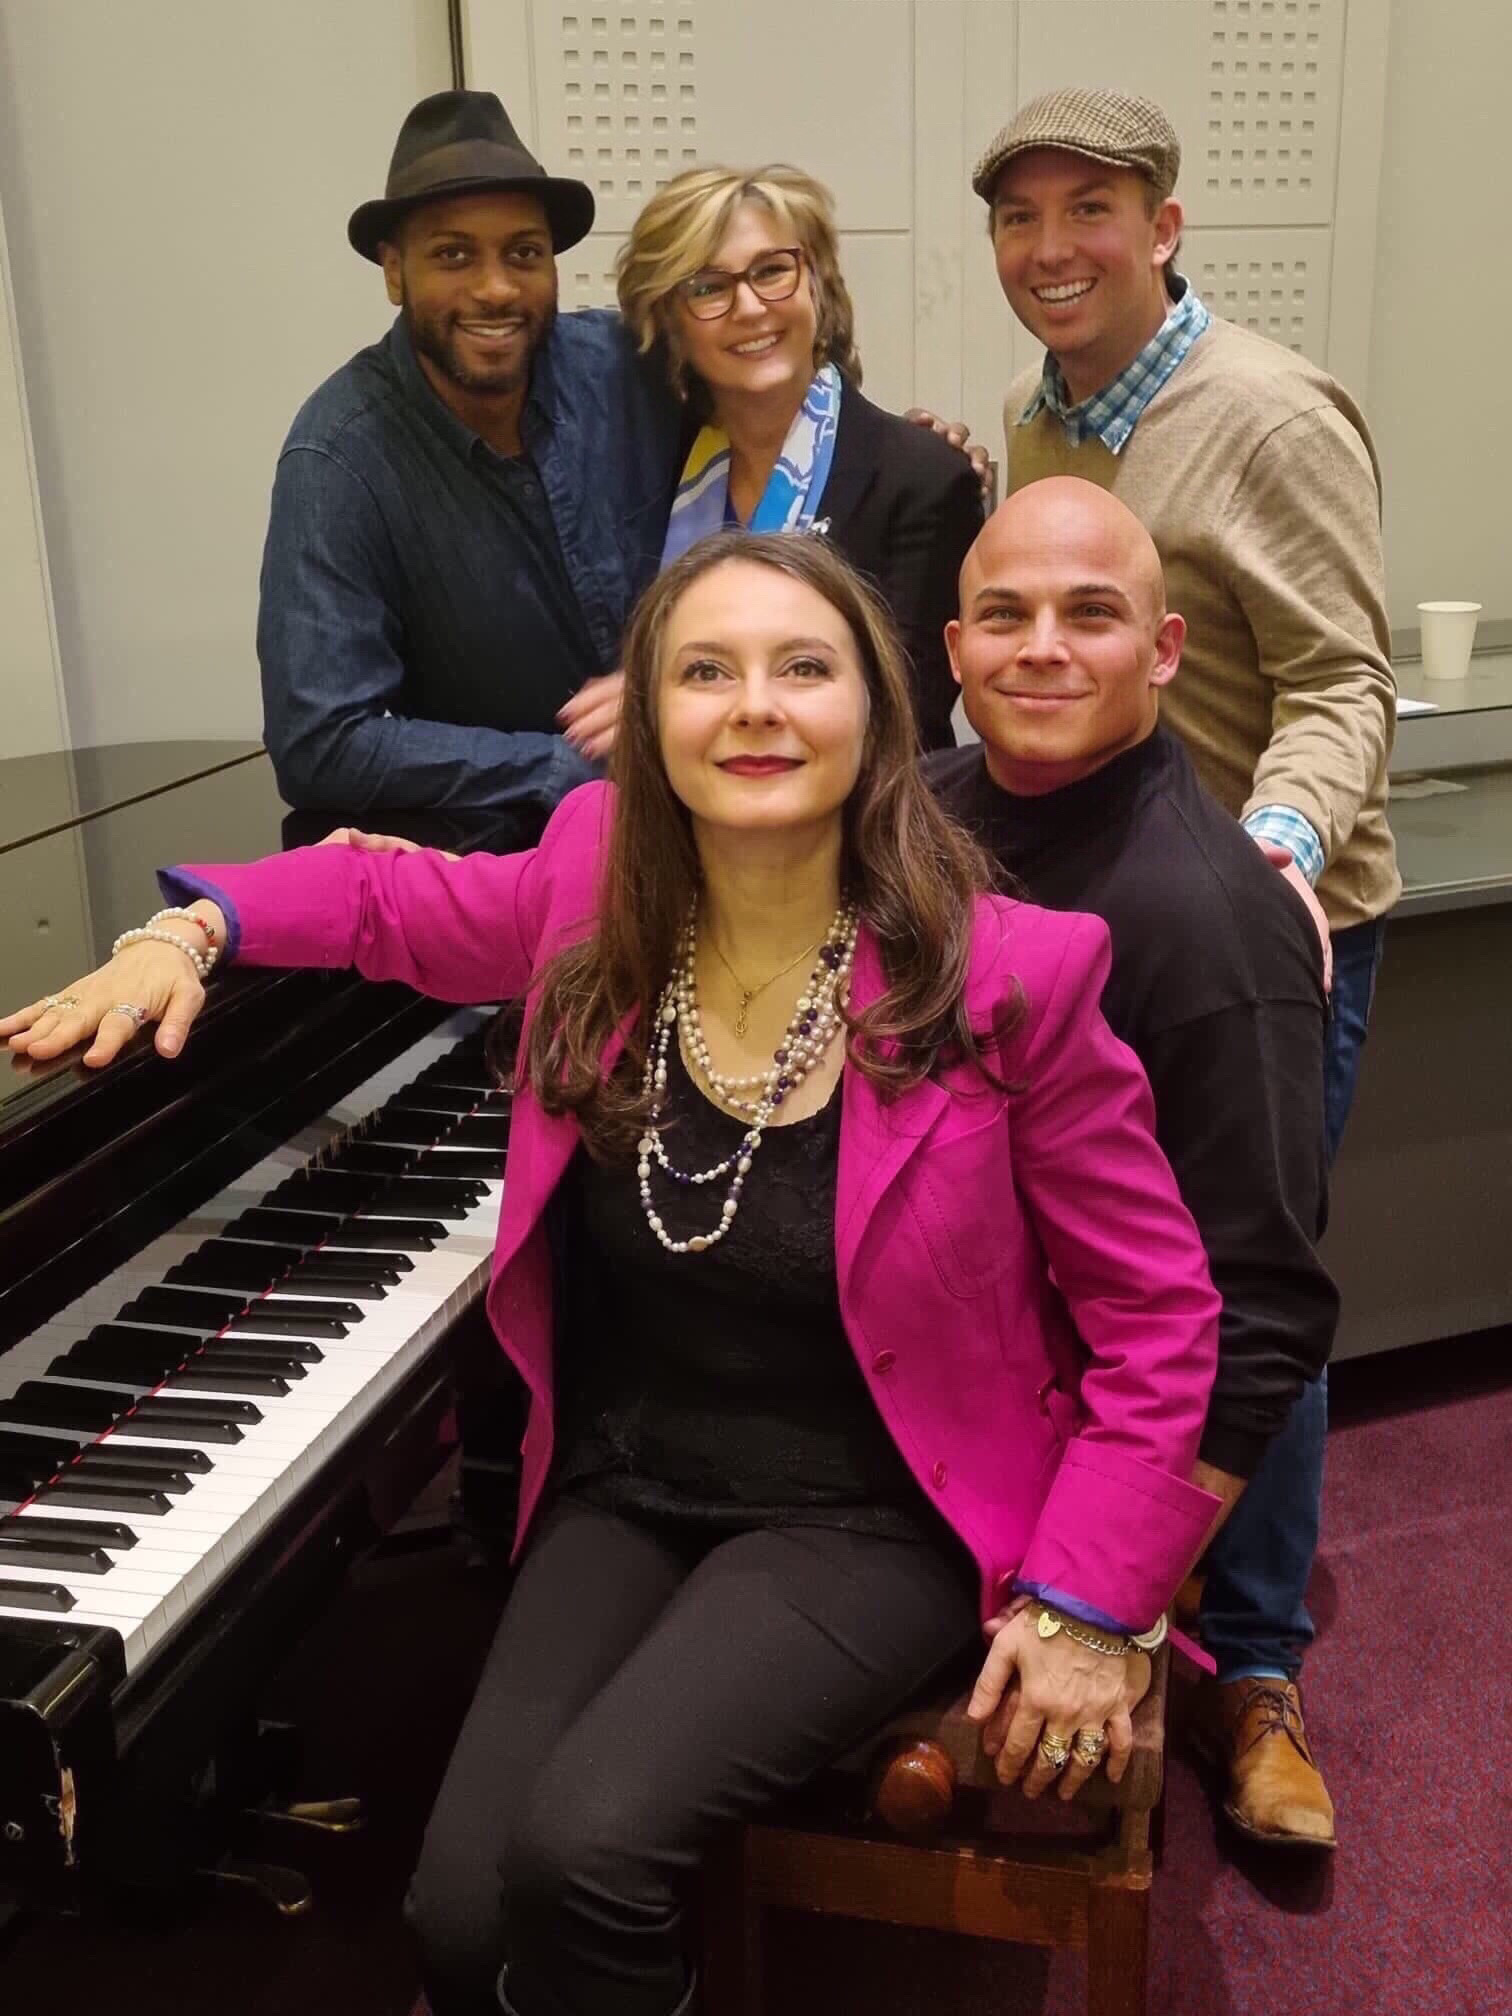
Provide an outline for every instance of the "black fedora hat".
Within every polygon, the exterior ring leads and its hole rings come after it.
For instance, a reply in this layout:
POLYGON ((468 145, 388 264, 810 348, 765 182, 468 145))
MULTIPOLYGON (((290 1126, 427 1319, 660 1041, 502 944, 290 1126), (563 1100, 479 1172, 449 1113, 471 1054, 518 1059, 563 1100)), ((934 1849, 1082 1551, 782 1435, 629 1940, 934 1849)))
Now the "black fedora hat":
POLYGON ((349 242, 362 256, 377 262, 379 244, 391 234, 397 217, 416 203, 486 189, 521 191, 537 197, 545 207, 555 252, 576 244, 591 228, 595 213, 594 196, 583 182, 549 176, 522 143, 498 96, 488 92, 450 90, 428 97, 413 108, 402 125, 391 160, 384 197, 360 205, 347 224, 349 242))

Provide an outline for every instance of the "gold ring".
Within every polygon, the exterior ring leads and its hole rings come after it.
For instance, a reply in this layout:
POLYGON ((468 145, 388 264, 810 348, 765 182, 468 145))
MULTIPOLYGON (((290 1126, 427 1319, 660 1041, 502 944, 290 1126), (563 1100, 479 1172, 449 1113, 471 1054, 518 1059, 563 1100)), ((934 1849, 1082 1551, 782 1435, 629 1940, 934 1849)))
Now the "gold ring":
POLYGON ((1072 1742, 1072 1753, 1079 1763, 1095 1766, 1109 1747, 1109 1739, 1105 1730, 1083 1728, 1078 1730, 1072 1742))
POLYGON ((114 1004, 111 1012, 126 1017, 132 1021, 134 1027, 139 1028, 146 1019, 146 1011, 127 1001, 119 1001, 114 1004))
POLYGON ((1058 1771, 1064 1768, 1072 1752, 1072 1740, 1047 1733, 1041 1737, 1037 1747, 1040 1755, 1051 1768, 1058 1771))
POLYGON ((79 1005, 77 998, 71 995, 50 995, 45 998, 45 1008, 62 1011, 76 1009, 79 1005))

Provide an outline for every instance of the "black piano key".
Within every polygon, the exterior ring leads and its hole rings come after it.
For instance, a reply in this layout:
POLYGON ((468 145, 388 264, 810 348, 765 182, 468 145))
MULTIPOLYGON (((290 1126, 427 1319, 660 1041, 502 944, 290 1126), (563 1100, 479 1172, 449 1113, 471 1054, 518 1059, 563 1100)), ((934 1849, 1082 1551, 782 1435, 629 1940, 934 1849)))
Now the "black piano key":
POLYGON ((320 1169, 296 1173, 272 1194, 279 1205, 297 1208, 301 1204, 353 1214, 362 1209, 381 1216, 386 1210, 454 1221, 465 1218, 480 1194, 476 1184, 407 1177, 388 1180, 344 1171, 320 1169))
POLYGON ((405 1272, 413 1269, 412 1253, 429 1253, 448 1236, 448 1226, 436 1219, 394 1216, 379 1220, 360 1216, 343 1222, 331 1233, 324 1250, 332 1252, 376 1252, 405 1272))
MULTIPOLYGON (((294 1355, 283 1354, 278 1340, 248 1336, 244 1340, 237 1326, 257 1324, 262 1320, 252 1314, 231 1325, 222 1341, 228 1348, 213 1354, 203 1353, 185 1367, 185 1371, 203 1371, 213 1374, 223 1367, 267 1374, 291 1382, 302 1380, 308 1371, 307 1363, 294 1355), (266 1343, 273 1345, 270 1351, 260 1347, 266 1343)), ((308 1327, 310 1319, 302 1319, 308 1327)))
POLYGON ((151 1392, 165 1375, 161 1368, 149 1368, 129 1360, 124 1362, 116 1355, 98 1358, 91 1352, 76 1345, 68 1352, 52 1360, 47 1369, 48 1377, 106 1383, 129 1392, 135 1399, 151 1392))
MULTIPOLYGON (((247 1335, 253 1341, 295 1336, 336 1341, 345 1337, 351 1324, 361 1319, 361 1309, 344 1301, 324 1305, 332 1310, 353 1311, 350 1319, 303 1314, 294 1304, 260 1303, 227 1325, 223 1336, 229 1341, 247 1335)), ((294 1376, 303 1376, 302 1366, 294 1376)))
MULTIPOLYGON (((248 1403, 209 1400, 197 1403, 190 1397, 162 1397, 155 1395, 141 1402, 132 1420, 141 1423, 137 1439, 158 1438, 168 1439, 180 1435, 193 1437, 195 1441, 229 1447, 239 1444, 244 1438, 244 1428, 263 1418, 259 1410, 252 1406, 253 1422, 239 1421, 228 1414, 230 1408, 248 1403)), ((213 1467, 211 1459, 205 1458, 205 1467, 213 1467)), ((125 1423, 115 1433, 122 1436, 125 1423)), ((198 1450, 183 1454, 202 1454, 198 1450)))
POLYGON ((312 1252, 300 1260, 292 1270, 288 1279, 357 1280, 367 1284, 387 1287, 400 1284, 404 1274, 412 1270, 412 1263, 403 1255, 369 1254, 324 1249, 312 1252))
POLYGON ((117 1352, 135 1364, 157 1363, 167 1371, 182 1362, 209 1341, 212 1333, 158 1329, 145 1325, 109 1323, 94 1326, 75 1349, 103 1356, 117 1352))
POLYGON ((171 1496, 180 1496, 190 1491, 193 1481, 187 1472, 167 1464, 112 1460, 102 1451, 88 1452, 69 1472, 70 1477, 92 1484, 96 1482, 148 1487, 171 1496))
POLYGON ((129 1485, 81 1477, 72 1469, 65 1477, 42 1488, 34 1488, 38 1503, 106 1512, 119 1512, 132 1519, 164 1516, 173 1508, 168 1495, 148 1485, 129 1485))
POLYGON ((431 1139, 476 1108, 481 1096, 476 1092, 440 1087, 430 1088, 417 1084, 409 1088, 396 1100, 383 1108, 368 1131, 371 1138, 396 1140, 431 1139))
POLYGON ((69 1462, 87 1446, 87 1439, 27 1432, 4 1427, 0 1432, 0 1460, 23 1466, 52 1464, 54 1471, 69 1462))
POLYGON ((311 1251, 328 1237, 328 1230, 314 1215, 255 1206, 246 1210, 224 1227, 219 1235, 219 1242, 237 1242, 293 1248, 303 1252, 311 1251))
POLYGON ((506 1109, 495 1112, 487 1111, 464 1117, 444 1138, 443 1146, 497 1147, 502 1155, 508 1140, 510 1115, 506 1109))
POLYGON ((52 1529, 65 1523, 39 1520, 0 1521, 0 1573, 6 1564, 41 1569, 52 1569, 75 1575, 99 1575, 109 1573, 115 1564, 106 1548, 60 1537, 52 1529))
POLYGON ((165 1284, 219 1290, 237 1290, 245 1295, 260 1294, 281 1277, 303 1255, 300 1248, 211 1240, 166 1272, 165 1284))
POLYGON ((361 1277, 351 1273, 331 1273, 326 1270, 302 1267, 294 1270, 281 1285, 292 1293, 298 1293, 307 1297, 334 1300, 342 1298, 359 1302, 374 1302, 386 1299, 389 1288, 382 1282, 361 1277))
POLYGON ((429 1109, 417 1104, 398 1108, 386 1107, 374 1116, 364 1132, 362 1139, 377 1144, 406 1144, 417 1148, 427 1146, 451 1130, 465 1111, 429 1109))
POLYGON ((290 1389, 289 1377, 258 1368, 255 1361, 216 1360, 215 1364, 188 1368, 173 1375, 164 1388, 165 1394, 207 1392, 247 1395, 259 1399, 275 1399, 287 1395, 290 1389))
POLYGON ((455 1142, 450 1132, 436 1142, 419 1148, 391 1142, 358 1141, 349 1144, 322 1167, 332 1170, 430 1179, 494 1181, 502 1172, 505 1148, 486 1141, 481 1148, 455 1142))
POLYGON ((13 1396, 0 1407, 0 1427, 27 1428, 54 1427, 96 1434, 113 1425, 133 1404, 129 1395, 122 1402, 89 1388, 56 1385, 40 1380, 22 1381, 13 1396))
POLYGON ((18 1460, 0 1454, 0 1506, 9 1511, 18 1503, 32 1498, 51 1482, 58 1473, 58 1466, 46 1461, 39 1463, 18 1460))
POLYGON ((364 1140, 351 1141, 324 1160, 321 1169, 381 1176, 399 1176, 413 1173, 421 1150, 404 1144, 364 1140))
POLYGON ((449 1139, 426 1154, 417 1166, 417 1173, 438 1173, 447 1178, 461 1177, 488 1182, 500 1180, 504 1172, 505 1156, 502 1148, 480 1148, 452 1147, 449 1139))
POLYGON ((47 1368, 48 1376, 110 1385, 131 1391, 138 1398, 150 1393, 178 1368, 176 1364, 164 1365, 150 1357, 91 1345, 84 1341, 53 1360, 47 1368))
POLYGON ((116 1321, 136 1322, 213 1334, 248 1304, 249 1295, 232 1290, 217 1291, 155 1286, 143 1291, 118 1311, 116 1321))
MULTIPOLYGON (((150 1414, 151 1418, 195 1423, 196 1439, 240 1439, 241 1430, 258 1424, 264 1418, 254 1402, 224 1397, 201 1399, 165 1391, 150 1396, 140 1404, 139 1411, 150 1414), (200 1423, 237 1430, 234 1435, 211 1437, 200 1432, 200 1423)), ((239 1368, 248 1364, 259 1370, 278 1371, 278 1360, 265 1359, 261 1351, 244 1358, 237 1351, 206 1353, 185 1369, 213 1369, 226 1357, 239 1368)))
POLYGON ((364 1312, 355 1304, 337 1299, 309 1296, 296 1296, 280 1285, 272 1296, 257 1299, 236 1320, 278 1313, 290 1319, 290 1324, 301 1319, 353 1322, 361 1321, 364 1312))
POLYGON ((350 1263, 343 1269, 304 1263, 274 1284, 271 1299, 253 1304, 252 1314, 262 1307, 287 1307, 292 1296, 323 1303, 327 1314, 336 1314, 340 1302, 383 1300, 388 1292, 382 1282, 365 1278, 359 1267, 350 1263))
MULTIPOLYGON (((154 1441, 145 1437, 126 1437, 120 1427, 99 1442, 83 1461, 98 1453, 121 1466, 138 1469, 150 1468, 154 1465, 195 1475, 207 1474, 214 1469, 213 1459, 202 1449, 171 1443, 167 1438, 172 1431, 166 1424, 157 1424, 156 1434, 163 1439, 154 1441)), ((182 1432, 189 1424, 178 1423, 176 1432, 182 1432)))
POLYGON ((252 1207, 226 1227, 222 1235, 225 1239, 300 1244, 308 1251, 338 1252, 372 1250, 382 1252, 388 1262, 406 1272, 413 1265, 408 1252, 432 1250, 435 1241, 445 1236, 445 1228, 438 1223, 428 1223, 428 1229, 416 1229, 423 1221, 387 1221, 380 1226, 366 1221, 302 1211, 252 1207))
MULTIPOLYGON (((290 1283, 296 1269, 302 1269, 304 1279, 355 1281, 374 1288, 398 1281, 398 1270, 377 1261, 365 1263, 348 1256, 326 1254, 291 1245, 259 1245, 233 1240, 214 1240, 207 1243, 169 1272, 166 1281, 188 1285, 244 1288, 253 1293, 290 1283)), ((308 1288, 305 1293, 327 1292, 308 1288)))
POLYGON ((36 1534, 82 1546, 98 1546, 128 1552, 138 1544, 138 1536, 129 1526, 120 1523, 100 1521, 78 1521, 50 1518, 46 1520, 7 1518, 0 1521, 0 1534, 13 1535, 36 1534))
POLYGON ((76 1599, 66 1587, 58 1584, 36 1583, 0 1578, 0 1603, 17 1608, 55 1613, 68 1611, 75 1607, 76 1599))
POLYGON ((475 1090, 481 1095, 501 1089, 498 1077, 481 1056, 475 1059, 460 1057, 444 1058, 422 1070, 412 1082, 416 1085, 431 1088, 445 1086, 465 1090, 475 1090))

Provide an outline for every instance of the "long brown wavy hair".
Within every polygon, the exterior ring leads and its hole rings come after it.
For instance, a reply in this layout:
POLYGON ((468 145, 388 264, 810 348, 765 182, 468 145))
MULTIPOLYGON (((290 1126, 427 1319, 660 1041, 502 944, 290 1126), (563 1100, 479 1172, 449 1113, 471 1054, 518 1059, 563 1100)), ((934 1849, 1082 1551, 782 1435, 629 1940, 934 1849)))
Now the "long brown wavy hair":
MULTIPOLYGON (((922 779, 905 655, 889 613, 877 594, 821 538, 725 530, 697 544, 665 570, 640 599, 625 639, 623 708, 609 769, 617 794, 593 932, 552 959, 532 986, 534 1009, 518 1074, 547 1112, 574 1114, 591 1153, 607 1158, 631 1146, 648 1118, 642 1083, 653 1009, 673 967, 678 937, 702 874, 690 815, 669 784, 658 735, 658 684, 668 618, 687 589, 711 569, 735 561, 780 572, 814 589, 845 619, 857 647, 870 702, 859 774, 843 810, 841 881, 879 947, 887 988, 863 1013, 845 1013, 848 1061, 892 1097, 947 1064, 970 1061, 991 1085, 1003 1088, 984 1058, 989 1039, 969 1027, 965 1003, 975 896, 992 885, 991 863, 973 839, 940 809, 922 779), (619 1069, 606 1075, 600 1063, 607 1040, 632 1010, 639 1011, 619 1069)), ((993 1047, 1007 1031, 989 1032, 993 1047)))

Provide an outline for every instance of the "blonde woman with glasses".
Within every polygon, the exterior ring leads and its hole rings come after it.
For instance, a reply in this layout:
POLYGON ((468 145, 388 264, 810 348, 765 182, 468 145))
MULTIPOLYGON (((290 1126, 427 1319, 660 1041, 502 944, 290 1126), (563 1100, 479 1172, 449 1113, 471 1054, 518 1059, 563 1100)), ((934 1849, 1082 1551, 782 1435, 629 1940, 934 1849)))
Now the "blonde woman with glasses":
POLYGON ((902 417, 885 412, 863 396, 852 303, 840 270, 836 227, 829 191, 795 167, 771 166, 750 173, 712 166, 678 175, 646 203, 620 256, 618 290, 622 314, 645 352, 660 345, 690 414, 688 448, 668 527, 664 566, 706 533, 738 525, 754 531, 807 530, 821 534, 878 585, 899 627, 909 656, 916 721, 926 749, 952 745, 950 718, 956 693, 943 643, 943 624, 955 614, 958 569, 982 522, 978 480, 966 457, 902 417))

